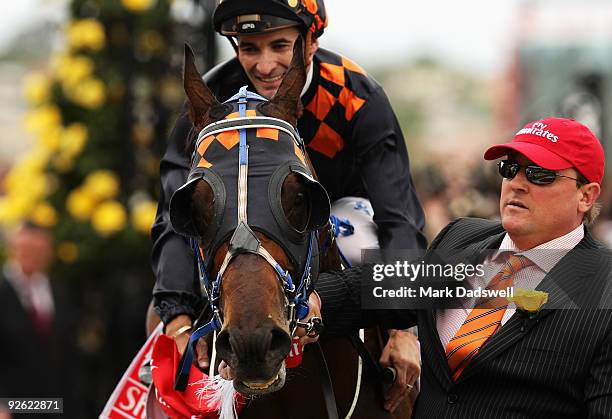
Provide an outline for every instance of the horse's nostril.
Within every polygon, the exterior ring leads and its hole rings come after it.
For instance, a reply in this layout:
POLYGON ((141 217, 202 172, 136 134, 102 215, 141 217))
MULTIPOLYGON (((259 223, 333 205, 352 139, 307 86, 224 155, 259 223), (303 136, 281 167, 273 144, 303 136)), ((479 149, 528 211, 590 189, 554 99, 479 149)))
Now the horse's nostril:
POLYGON ((276 326, 266 326, 262 325, 249 333, 240 330, 232 329, 226 329, 220 332, 217 338, 216 347, 219 357, 230 364, 242 364, 243 369, 254 368, 262 363, 280 363, 288 354, 291 348, 291 338, 287 332, 281 328, 276 326))
POLYGON ((289 353, 291 346, 291 338, 286 331, 279 327, 273 327, 271 331, 272 338, 270 344, 269 351, 275 353, 285 354, 285 355, 289 353))
POLYGON ((232 346, 230 342, 230 333, 226 330, 219 332, 217 337, 216 344, 216 349, 220 356, 224 359, 228 359, 230 355, 231 355, 233 351, 232 346))

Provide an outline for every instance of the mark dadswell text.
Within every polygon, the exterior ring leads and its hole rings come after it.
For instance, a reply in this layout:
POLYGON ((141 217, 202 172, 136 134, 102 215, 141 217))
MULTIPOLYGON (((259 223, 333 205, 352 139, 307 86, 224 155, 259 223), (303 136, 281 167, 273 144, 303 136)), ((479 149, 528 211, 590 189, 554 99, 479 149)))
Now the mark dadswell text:
POLYGON ((415 288, 403 286, 402 287, 393 289, 388 289, 381 287, 373 287, 373 296, 376 298, 466 298, 504 298, 513 297, 513 287, 509 287, 502 289, 493 289, 479 288, 473 289, 461 286, 445 287, 442 288, 429 286, 423 286, 415 288))

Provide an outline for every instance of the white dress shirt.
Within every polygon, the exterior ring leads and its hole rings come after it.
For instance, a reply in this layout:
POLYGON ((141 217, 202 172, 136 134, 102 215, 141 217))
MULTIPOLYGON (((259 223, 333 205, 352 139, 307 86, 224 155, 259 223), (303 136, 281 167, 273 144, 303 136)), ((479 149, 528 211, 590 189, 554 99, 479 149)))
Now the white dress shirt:
POLYGON ((4 274, 7 280, 12 286, 17 294, 23 307, 27 310, 33 309, 42 316, 52 318, 55 310, 52 291, 48 277, 44 273, 36 272, 27 279, 19 266, 13 263, 9 263, 4 266, 4 274))
MULTIPOLYGON (((511 254, 520 254, 528 258, 534 264, 518 271, 514 277, 514 287, 530 290, 534 290, 540 283, 546 275, 561 259, 584 238, 584 228, 581 223, 577 228, 563 236, 557 238, 526 251, 520 251, 506 232, 498 251, 483 261, 485 275, 481 277, 474 277, 466 279, 472 287, 480 287, 485 288, 494 275, 500 271, 508 258, 511 254)), ((441 309, 436 311, 436 320, 439 337, 444 348, 460 328, 471 311, 471 308, 461 308, 459 309, 441 309)), ((510 303, 504 314, 501 322, 503 326, 516 311, 514 304, 510 303)))

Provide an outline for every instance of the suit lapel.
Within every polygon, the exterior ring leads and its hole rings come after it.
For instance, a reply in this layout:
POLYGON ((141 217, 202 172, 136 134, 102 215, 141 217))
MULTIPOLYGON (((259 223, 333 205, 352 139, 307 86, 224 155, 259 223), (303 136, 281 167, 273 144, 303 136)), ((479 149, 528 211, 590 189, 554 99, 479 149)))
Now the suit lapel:
MULTIPOLYGON (((536 289, 549 293, 548 301, 544 307, 551 307, 543 310, 538 315, 538 322, 526 319, 521 313, 517 312, 490 338, 476 356, 468 365, 457 381, 463 381, 475 374, 484 363, 498 356, 537 326, 543 318, 555 312, 554 308, 577 308, 585 305, 585 300, 582 296, 586 288, 584 284, 594 280, 593 276, 600 257, 598 252, 594 250, 594 242, 587 231, 584 239, 557 264, 545 277, 536 289)), ((599 287, 593 287, 596 295, 599 290, 604 291, 599 287)), ((592 300, 586 304, 593 303, 592 300)))
POLYGON ((584 239, 555 266, 539 285, 536 289, 549 293, 549 299, 541 313, 540 318, 550 315, 555 309, 596 308, 609 278, 607 274, 601 275, 596 272, 601 266, 607 266, 609 259, 609 252, 602 248, 598 248, 597 244, 586 230, 584 239))
POLYGON ((445 353, 439 338, 434 310, 422 310, 418 313, 422 315, 419 322, 419 339, 422 343, 421 348, 422 353, 421 357, 429 366, 432 370, 436 378, 444 389, 449 389, 452 383, 449 368, 446 360, 445 353), (431 363, 426 361, 431 359, 431 363))

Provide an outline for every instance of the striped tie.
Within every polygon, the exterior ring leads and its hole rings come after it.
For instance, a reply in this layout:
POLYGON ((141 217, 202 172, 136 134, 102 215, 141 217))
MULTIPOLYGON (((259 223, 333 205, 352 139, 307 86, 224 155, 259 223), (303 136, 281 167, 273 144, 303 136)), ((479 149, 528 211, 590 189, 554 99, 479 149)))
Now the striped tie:
MULTIPOLYGON (((481 299, 471 311, 462 325, 449 342, 446 349, 446 355, 453 380, 457 380, 461 373, 485 343, 499 328, 508 304, 506 297, 498 297, 484 300, 481 299)), ((490 290, 502 290, 513 286, 514 274, 520 270, 534 264, 524 256, 510 255, 504 266, 490 281, 486 288, 490 290)))

